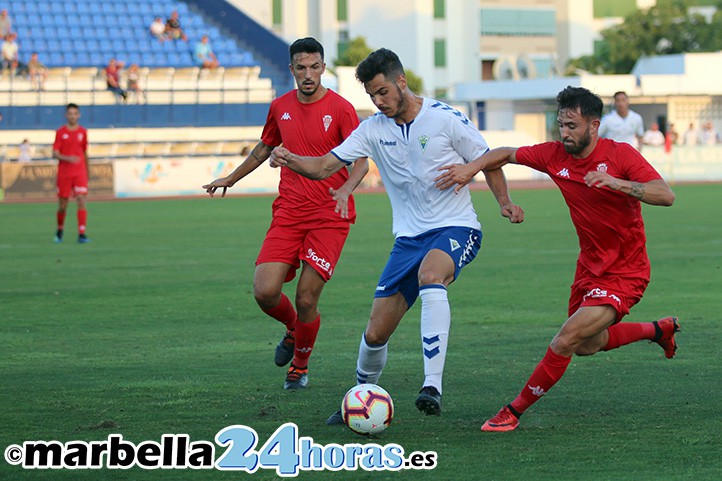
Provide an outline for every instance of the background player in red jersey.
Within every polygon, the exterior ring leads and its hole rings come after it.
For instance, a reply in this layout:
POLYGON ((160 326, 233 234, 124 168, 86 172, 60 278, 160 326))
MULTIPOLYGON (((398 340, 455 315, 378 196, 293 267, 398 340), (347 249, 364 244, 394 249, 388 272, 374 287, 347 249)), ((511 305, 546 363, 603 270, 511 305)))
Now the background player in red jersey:
POLYGON ((483 431, 507 431, 517 428, 520 415, 542 396, 562 377, 574 354, 585 356, 613 349, 639 340, 650 339, 663 347, 666 358, 673 358, 676 348, 674 334, 679 330, 676 317, 668 317, 651 323, 618 323, 642 297, 650 278, 650 265, 646 250, 646 240, 640 202, 655 205, 671 206, 675 195, 656 171, 632 146, 599 137, 598 132, 603 105, 600 98, 585 88, 568 87, 558 94, 558 119, 561 141, 544 143, 529 147, 493 149, 471 164, 442 167, 445 172, 437 178, 437 188, 463 187, 478 171, 498 168, 510 162, 522 164, 548 174, 560 189, 567 204, 579 238, 580 252, 569 304, 568 318, 551 342, 546 354, 534 371, 517 398, 482 426, 483 431))
POLYGON ((65 217, 70 196, 75 196, 78 205, 77 216, 78 221, 79 243, 86 243, 90 241, 86 234, 87 215, 86 204, 88 189, 89 168, 87 154, 88 143, 87 130, 79 125, 80 111, 76 104, 71 103, 66 106, 66 114, 67 124, 57 130, 53 147, 53 157, 59 160, 57 180, 57 187, 59 202, 57 214, 57 229, 55 239, 56 244, 62 242, 63 238, 65 217))
MULTIPOLYGON (((358 160, 350 173, 345 168, 322 181, 309 180, 286 168, 282 169, 278 196, 273 204, 273 218, 257 260, 254 278, 254 296, 262 311, 286 325, 286 333, 275 349, 275 364, 283 367, 292 360, 284 386, 286 390, 306 387, 308 363, 316 338, 320 323, 318 303, 323 288, 332 275, 349 231, 350 224, 355 221, 355 207, 351 193, 361 181, 368 170, 368 159, 358 160), (303 260, 303 265, 296 291, 295 308, 282 290, 283 284, 293 279, 303 260)), ((223 197, 227 189, 253 171, 269 158, 273 148, 281 144, 296 152, 311 156, 323 155, 341 143, 360 123, 352 105, 336 93, 321 85, 321 76, 325 70, 323 46, 312 37, 296 40, 290 47, 290 69, 298 88, 272 101, 261 139, 244 162, 229 175, 202 186, 212 196, 221 187, 223 197)))

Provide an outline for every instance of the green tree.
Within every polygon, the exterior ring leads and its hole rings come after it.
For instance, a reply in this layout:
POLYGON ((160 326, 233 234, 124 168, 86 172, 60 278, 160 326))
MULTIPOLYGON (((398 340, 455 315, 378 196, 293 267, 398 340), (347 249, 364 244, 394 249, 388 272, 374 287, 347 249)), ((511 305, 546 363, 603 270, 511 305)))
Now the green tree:
MULTIPOLYGON (((373 50, 367 43, 365 38, 361 36, 351 40, 346 48, 334 62, 334 66, 350 66, 355 67, 370 54, 373 50)), ((420 94, 423 90, 423 79, 411 70, 411 69, 404 67, 408 86, 413 93, 420 94)))
MULTIPOLYGON (((620 74, 629 73, 638 59, 643 56, 716 51, 722 48, 722 16, 718 10, 710 24, 703 15, 688 12, 691 0, 658 0, 655 6, 645 10, 637 10, 625 18, 622 24, 603 30, 601 34, 603 40, 594 55, 583 56, 570 61, 565 72, 570 74, 579 69, 597 73, 620 74)), ((722 6, 721 1, 718 9, 722 6)))

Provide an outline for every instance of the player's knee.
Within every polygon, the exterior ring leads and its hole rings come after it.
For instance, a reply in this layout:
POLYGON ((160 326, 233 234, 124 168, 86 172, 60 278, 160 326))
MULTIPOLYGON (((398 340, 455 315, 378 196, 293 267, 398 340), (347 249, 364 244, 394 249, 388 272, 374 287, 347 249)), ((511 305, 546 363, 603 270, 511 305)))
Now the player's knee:
POLYGON ((389 338, 386 334, 380 331, 367 327, 364 335, 365 339, 367 345, 381 345, 387 342, 389 338))
POLYGON ((419 286, 434 284, 439 284, 446 285, 445 276, 439 273, 430 270, 428 271, 420 271, 418 277, 419 286))
POLYGON ((551 342, 551 348, 556 353, 565 356, 570 356, 578 351, 581 344, 581 339, 567 333, 560 332, 551 342))
POLYGON ((306 317, 300 315, 303 313, 314 313, 317 309, 318 298, 313 294, 301 292, 297 292, 296 297, 296 307, 299 317, 306 317))
POLYGON ((254 297, 258 305, 263 309, 270 309, 276 306, 280 299, 280 291, 276 289, 270 288, 267 286, 260 286, 254 285, 254 297))

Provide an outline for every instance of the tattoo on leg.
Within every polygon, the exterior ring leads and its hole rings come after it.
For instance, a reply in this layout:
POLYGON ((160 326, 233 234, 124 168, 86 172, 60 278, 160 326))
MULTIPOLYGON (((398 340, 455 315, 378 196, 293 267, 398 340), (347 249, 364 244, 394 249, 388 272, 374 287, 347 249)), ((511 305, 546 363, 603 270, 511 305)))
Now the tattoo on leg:
POLYGON ((644 189, 644 185, 641 183, 636 182, 632 182, 631 187, 631 195, 636 198, 640 200, 643 198, 645 192, 644 189))

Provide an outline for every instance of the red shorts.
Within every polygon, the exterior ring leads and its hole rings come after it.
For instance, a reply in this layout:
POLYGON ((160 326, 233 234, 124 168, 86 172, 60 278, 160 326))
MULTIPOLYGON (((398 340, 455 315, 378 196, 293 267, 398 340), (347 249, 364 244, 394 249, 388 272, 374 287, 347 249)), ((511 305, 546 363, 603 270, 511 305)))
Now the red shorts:
POLYGON ((87 195, 88 191, 88 178, 86 173, 79 173, 77 174, 59 174, 57 178, 57 194, 59 198, 68 198, 72 196, 75 197, 79 195, 87 195))
POLYGON ((596 276, 580 264, 578 264, 571 290, 568 315, 570 316, 582 306, 588 306, 611 305, 617 312, 617 323, 630 312, 631 308, 640 301, 649 282, 649 278, 639 277, 629 277, 613 275, 596 276))
POLYGON ((291 222, 274 218, 266 235, 255 265, 268 262, 280 262, 289 264, 293 267, 286 277, 285 282, 289 282, 294 278, 301 261, 305 261, 320 274, 324 281, 328 281, 331 277, 341 254, 342 249, 350 229, 350 224, 345 222, 341 223, 325 222, 291 222))

